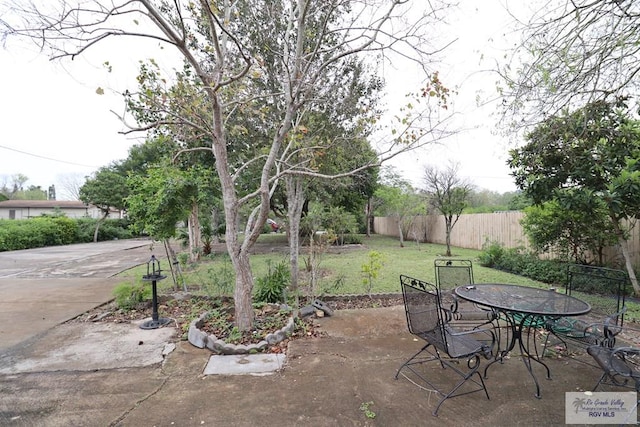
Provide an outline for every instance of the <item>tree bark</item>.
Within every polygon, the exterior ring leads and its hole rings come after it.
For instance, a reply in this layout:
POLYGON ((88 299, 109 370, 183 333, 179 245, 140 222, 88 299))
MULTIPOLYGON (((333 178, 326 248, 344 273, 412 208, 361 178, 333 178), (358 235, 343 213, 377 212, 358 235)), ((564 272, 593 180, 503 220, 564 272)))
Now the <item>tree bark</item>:
POLYGON ((629 276, 634 292, 634 296, 640 296, 640 288, 633 266, 629 252, 628 247, 628 243, 621 228, 618 220, 612 217, 612 220, 614 227, 623 255, 625 262, 625 266, 629 276))
POLYGON ((397 217, 397 223, 399 235, 400 243, 400 247, 404 247, 404 238, 402 226, 402 222, 403 218, 401 217, 397 217))
POLYGON ((285 179, 286 185, 288 207, 289 237, 290 258, 291 290, 295 296, 295 306, 299 307, 299 297, 298 293, 299 285, 299 276, 300 224, 302 212, 304 206, 305 198, 304 191, 301 178, 294 176, 290 176, 285 179))
POLYGON ((451 239, 451 232, 452 228, 450 218, 449 221, 445 215, 445 232, 446 252, 446 256, 450 257, 451 255, 450 243, 451 239))
POLYGON ((191 211, 188 220, 189 248, 189 256, 191 262, 196 262, 200 259, 200 255, 202 246, 201 236, 201 232, 199 220, 199 210, 198 203, 194 201, 192 205, 191 211))
POLYGON ((372 199, 373 198, 369 197, 365 208, 366 226, 366 235, 367 237, 371 237, 372 224, 373 220, 373 212, 372 199))
POLYGON ((103 216, 96 222, 96 226, 94 230, 93 242, 95 243, 98 241, 98 237, 99 229, 102 224, 106 219, 108 217, 109 213, 108 211, 103 211, 103 216))
POLYGON ((253 324, 254 318, 254 313, 252 303, 253 278, 248 253, 241 251, 231 258, 236 274, 236 278, 234 294, 235 313, 234 313, 236 325, 240 331, 249 330, 253 324))

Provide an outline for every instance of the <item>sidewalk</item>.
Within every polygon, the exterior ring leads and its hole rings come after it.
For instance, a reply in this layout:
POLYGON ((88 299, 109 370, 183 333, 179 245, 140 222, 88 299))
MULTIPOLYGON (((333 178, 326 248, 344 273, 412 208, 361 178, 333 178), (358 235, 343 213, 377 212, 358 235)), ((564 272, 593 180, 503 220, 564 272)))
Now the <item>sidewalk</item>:
MULTIPOLYGON (((430 413, 437 402, 436 396, 420 390, 404 379, 394 380, 396 369, 423 344, 407 333, 403 307, 397 306, 388 308, 335 311, 334 316, 318 320, 327 337, 297 340, 290 343, 284 370, 270 375, 204 376, 203 370, 211 355, 210 351, 198 349, 183 341, 160 362, 138 367, 109 367, 98 369, 81 370, 82 363, 71 359, 67 365, 61 359, 70 358, 62 351, 82 338, 72 334, 61 340, 55 328, 31 344, 31 354, 13 354, 13 362, 29 360, 36 354, 60 355, 54 368, 42 364, 29 373, 0 374, 0 425, 19 426, 109 426, 199 426, 203 425, 254 426, 422 426, 427 425, 450 426, 561 426, 565 419, 565 391, 591 390, 600 375, 595 368, 570 360, 547 360, 554 379, 546 380, 541 368, 535 367, 543 398, 534 398, 534 384, 523 363, 517 357, 493 366, 486 381, 491 401, 480 392, 446 401, 435 419, 430 413), (376 418, 368 418, 360 408, 366 403, 376 418)), ((434 373, 447 380, 447 372, 434 367, 434 373)), ((141 348, 155 340, 141 337, 141 348)), ((0 369, 11 363, 8 358, 0 359, 0 369)), ((150 346, 148 350, 157 354, 163 348, 150 346)), ((110 348, 114 358, 119 350, 110 348)))

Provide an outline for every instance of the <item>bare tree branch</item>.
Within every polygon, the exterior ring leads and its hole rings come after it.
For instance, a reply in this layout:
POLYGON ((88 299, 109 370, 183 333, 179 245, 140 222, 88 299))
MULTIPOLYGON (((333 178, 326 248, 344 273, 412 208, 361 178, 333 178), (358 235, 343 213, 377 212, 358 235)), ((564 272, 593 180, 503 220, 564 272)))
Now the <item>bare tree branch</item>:
POLYGON ((640 4, 632 1, 622 2, 615 0, 559 0, 549 2, 520 27, 523 32, 521 43, 513 53, 511 62, 499 70, 507 86, 504 91, 503 117, 505 122, 517 130, 539 122, 564 110, 571 110, 597 100, 610 100, 620 96, 634 94, 638 89, 637 78, 640 68, 640 46, 637 42, 637 35, 640 30, 640 4))

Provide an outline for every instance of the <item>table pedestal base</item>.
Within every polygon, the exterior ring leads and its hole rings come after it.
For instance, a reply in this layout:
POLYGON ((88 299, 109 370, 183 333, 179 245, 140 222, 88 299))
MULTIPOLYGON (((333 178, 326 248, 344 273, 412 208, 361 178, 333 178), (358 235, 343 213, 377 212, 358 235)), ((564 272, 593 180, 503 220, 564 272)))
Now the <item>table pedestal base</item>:
POLYGON ((503 363, 505 357, 514 349, 517 341, 523 362, 534 382, 536 387, 535 398, 541 398, 540 387, 532 367, 532 361, 536 362, 546 369, 547 379, 551 380, 550 369, 541 359, 535 340, 535 329, 542 327, 544 320, 542 316, 504 311, 499 311, 500 315, 497 322, 503 321, 507 321, 507 345, 505 349, 501 350, 501 328, 498 324, 497 333, 497 352, 494 360, 485 367, 484 374, 484 378, 487 379, 487 372, 490 366, 497 362, 503 363), (528 330, 526 334, 522 334, 525 328, 528 330), (531 345, 533 345, 533 354, 531 351, 531 345))

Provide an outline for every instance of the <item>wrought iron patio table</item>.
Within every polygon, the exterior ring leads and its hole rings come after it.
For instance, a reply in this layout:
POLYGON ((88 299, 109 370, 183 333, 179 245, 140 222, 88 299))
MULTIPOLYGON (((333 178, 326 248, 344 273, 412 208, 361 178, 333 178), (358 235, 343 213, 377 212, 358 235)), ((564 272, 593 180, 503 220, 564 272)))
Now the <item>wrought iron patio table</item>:
POLYGON ((514 349, 517 342, 521 352, 523 361, 536 386, 535 397, 540 398, 540 386, 532 368, 532 361, 537 362, 545 368, 547 375, 547 379, 551 379, 549 367, 542 361, 535 343, 535 336, 531 337, 531 329, 535 330, 535 325, 544 324, 545 319, 582 315, 587 313, 592 309, 589 304, 574 297, 550 290, 507 284, 476 284, 457 287, 454 291, 457 296, 482 306, 488 307, 496 311, 507 324, 507 342, 505 348, 501 350, 500 343, 494 360, 486 366, 484 374, 486 379, 488 368, 496 362, 502 362, 505 356, 514 349), (530 348, 533 339, 533 354, 530 348))

